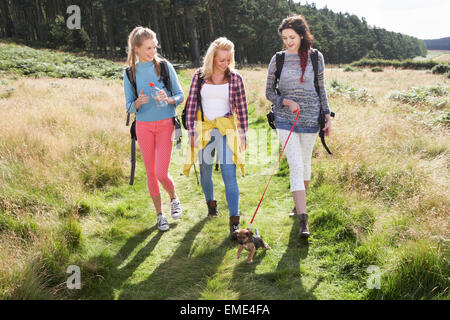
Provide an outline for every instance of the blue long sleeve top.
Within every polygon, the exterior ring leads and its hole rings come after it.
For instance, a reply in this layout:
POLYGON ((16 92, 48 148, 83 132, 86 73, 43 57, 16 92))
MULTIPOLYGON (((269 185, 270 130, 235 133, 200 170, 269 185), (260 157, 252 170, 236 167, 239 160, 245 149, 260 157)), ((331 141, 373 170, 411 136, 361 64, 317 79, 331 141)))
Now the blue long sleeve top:
POLYGON ((173 96, 170 93, 164 85, 162 80, 156 73, 153 60, 149 62, 138 62, 136 65, 136 83, 138 96, 141 91, 149 97, 149 102, 141 105, 138 111, 136 110, 134 102, 137 98, 134 92, 133 87, 129 80, 125 71, 123 77, 125 97, 126 99, 126 110, 131 113, 136 113, 136 119, 139 121, 146 121, 148 122, 162 120, 176 116, 175 108, 184 101, 184 94, 183 92, 174 68, 169 62, 167 62, 172 89, 173 96), (164 89, 168 97, 174 97, 175 104, 169 104, 163 108, 158 108, 155 102, 151 96, 151 88, 149 84, 151 82, 160 89, 164 89))

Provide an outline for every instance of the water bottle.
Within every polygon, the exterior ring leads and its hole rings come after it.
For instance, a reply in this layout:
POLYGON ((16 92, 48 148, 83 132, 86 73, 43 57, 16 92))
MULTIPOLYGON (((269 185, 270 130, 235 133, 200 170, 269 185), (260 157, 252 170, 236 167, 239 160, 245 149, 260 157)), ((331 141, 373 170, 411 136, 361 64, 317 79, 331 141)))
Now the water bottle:
POLYGON ((158 95, 158 94, 161 89, 157 87, 151 82, 149 84, 151 88, 151 95, 152 97, 155 101, 157 107, 162 108, 167 106, 167 103, 168 102, 159 100, 158 95))

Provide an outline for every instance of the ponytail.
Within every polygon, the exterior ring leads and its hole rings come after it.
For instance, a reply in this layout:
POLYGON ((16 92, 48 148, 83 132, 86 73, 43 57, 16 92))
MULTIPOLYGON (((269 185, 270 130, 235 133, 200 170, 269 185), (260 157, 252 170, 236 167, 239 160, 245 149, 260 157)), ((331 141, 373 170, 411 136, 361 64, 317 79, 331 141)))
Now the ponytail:
MULTIPOLYGON (((149 39, 153 40, 157 46, 158 44, 155 32, 148 28, 140 26, 134 28, 131 32, 128 37, 128 44, 127 51, 128 55, 127 58, 127 62, 132 71, 133 76, 133 80, 136 81, 136 64, 137 56, 135 50, 136 46, 140 47, 145 39, 149 39)), ((163 59, 159 54, 155 54, 154 61, 155 69, 157 76, 160 76, 161 68, 160 64, 163 59)))

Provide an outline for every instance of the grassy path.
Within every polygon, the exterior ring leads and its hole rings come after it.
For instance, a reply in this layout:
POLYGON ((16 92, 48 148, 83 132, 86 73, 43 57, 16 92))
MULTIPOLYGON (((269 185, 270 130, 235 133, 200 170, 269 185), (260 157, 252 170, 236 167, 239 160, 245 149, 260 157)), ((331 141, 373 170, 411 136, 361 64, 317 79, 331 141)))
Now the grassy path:
MULTIPOLYGON (((274 178, 254 225, 273 248, 268 251, 258 251, 252 265, 246 263, 246 253, 242 255, 240 261, 235 258, 237 245, 228 240, 228 212, 224 195, 224 187, 219 172, 214 172, 215 190, 221 214, 217 219, 207 218, 203 195, 193 173, 187 178, 179 174, 182 168, 178 160, 170 169, 171 175, 175 179, 177 192, 184 209, 183 220, 175 222, 169 218, 170 230, 164 233, 159 232, 155 225, 154 211, 148 195, 143 164, 139 161, 135 186, 123 185, 112 189, 106 193, 96 193, 83 203, 90 209, 90 215, 81 220, 86 250, 82 258, 84 270, 90 270, 83 280, 87 280, 78 297, 92 299, 338 299, 360 299, 366 291, 362 269, 354 265, 356 274, 343 270, 348 261, 334 260, 332 256, 350 257, 358 246, 356 238, 342 225, 347 222, 326 221, 329 216, 344 216, 351 205, 343 194, 331 190, 330 184, 312 185, 310 199, 312 237, 306 242, 298 239, 298 221, 287 214, 292 205, 286 176, 274 178)), ((247 226, 269 177, 261 174, 259 165, 248 165, 247 176, 239 179, 242 226, 247 226)), ((164 212, 169 212, 167 193, 163 194, 164 212)), ((178 150, 174 149, 174 158, 182 158, 178 150)))

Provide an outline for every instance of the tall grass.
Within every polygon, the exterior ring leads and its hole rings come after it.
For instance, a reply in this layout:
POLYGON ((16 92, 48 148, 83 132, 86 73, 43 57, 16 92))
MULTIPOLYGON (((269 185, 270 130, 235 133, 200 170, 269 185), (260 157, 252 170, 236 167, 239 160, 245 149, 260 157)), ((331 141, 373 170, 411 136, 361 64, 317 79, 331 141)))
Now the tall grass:
POLYGON ((448 87, 436 86, 438 87, 426 87, 423 86, 419 87, 415 87, 406 92, 402 92, 396 91, 390 92, 388 98, 394 100, 399 101, 403 103, 408 104, 415 106, 421 105, 425 105, 440 109, 448 106, 450 101, 450 96, 449 98, 450 91, 448 87))
POLYGON ((450 282, 448 276, 450 269, 447 257, 440 247, 425 241, 420 241, 416 243, 408 243, 399 256, 392 269, 386 271, 381 280, 384 285, 378 290, 371 290, 368 294, 368 298, 375 299, 448 299, 450 282))
POLYGON ((9 266, 2 269, 2 284, 6 297, 19 299, 56 297, 60 291, 68 261, 81 245, 81 235, 76 218, 83 214, 82 200, 88 192, 121 183, 125 177, 127 145, 127 138, 120 93, 115 90, 116 85, 113 81, 19 78, 18 75, 65 77, 103 78, 112 67, 117 72, 124 68, 110 62, 74 57, 70 55, 9 45, 2 45, 2 70, 7 73, 0 86, 0 92, 10 92, 0 99, 1 116, 0 121, 0 232, 3 236, 1 248, 2 262, 9 266), (69 73, 69 69, 78 70, 79 74, 69 73), (21 239, 16 245, 15 239, 21 239))

